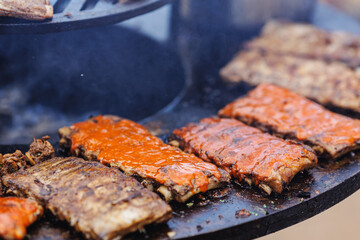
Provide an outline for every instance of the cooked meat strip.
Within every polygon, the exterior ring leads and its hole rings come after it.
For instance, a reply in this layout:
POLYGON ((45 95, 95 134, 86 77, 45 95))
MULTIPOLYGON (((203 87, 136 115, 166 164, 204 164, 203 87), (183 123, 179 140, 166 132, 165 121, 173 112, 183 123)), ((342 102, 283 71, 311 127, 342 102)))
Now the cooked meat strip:
POLYGON ((360 75, 356 72, 345 65, 338 62, 327 63, 320 60, 304 59, 291 56, 282 56, 269 52, 264 52, 254 50, 240 52, 233 60, 222 69, 220 73, 223 78, 230 82, 238 82, 243 81, 252 85, 256 85, 262 83, 269 83, 279 85, 316 101, 324 105, 355 111, 360 113, 360 75))
POLYGON ((49 5, 49 0, 25 0, 27 1, 21 0, 0 0, 0 16, 4 16, 20 18, 30 20, 44 20, 53 17, 53 7, 49 5))
POLYGON ((282 137, 296 139, 312 146, 315 151, 321 156, 329 156, 336 158, 350 151, 360 148, 360 121, 334 113, 324 108, 316 103, 286 89, 270 84, 261 84, 257 87, 248 93, 248 95, 229 104, 219 111, 219 116, 224 117, 236 118, 248 124, 270 132, 282 137))
POLYGON ((49 136, 45 136, 40 139, 36 139, 34 138, 33 142, 30 146, 30 147, 29 151, 25 153, 26 157, 36 164, 45 161, 54 157, 55 153, 55 151, 53 147, 49 141, 48 141, 50 137, 49 136))
POLYGON ((32 200, 13 197, 5 197, 0 199, 0 237, 3 239, 23 239, 26 234, 26 228, 34 222, 41 216, 43 212, 43 208, 34 201, 32 200))
POLYGON ((51 137, 45 136, 40 139, 36 139, 34 138, 33 142, 30 146, 29 151, 24 154, 20 150, 16 150, 14 153, 0 154, 0 177, 6 174, 15 172, 22 168, 26 168, 26 167, 34 165, 39 162, 47 160, 54 157, 55 152, 53 147, 48 140, 51 137))
POLYGON ((210 189, 216 188, 229 181, 229 173, 218 169, 215 165, 205 162, 193 155, 182 152, 180 149, 165 144, 158 138, 152 135, 142 126, 132 121, 114 116, 97 116, 86 121, 74 124, 70 127, 65 127, 59 130, 61 138, 60 144, 65 147, 71 146, 71 151, 73 155, 85 157, 85 159, 99 161, 104 164, 119 168, 127 174, 141 179, 144 185, 150 189, 161 193, 167 201, 175 199, 180 202, 184 202, 192 196, 200 192, 205 192, 210 189))
POLYGON ((77 158, 72 157, 68 158, 55 158, 48 160, 26 169, 22 169, 12 174, 3 176, 3 183, 8 189, 7 193, 30 197, 35 199, 61 220, 65 220, 78 231, 82 232, 85 237, 89 239, 118 239, 130 232, 140 229, 147 224, 154 223, 159 223, 168 220, 172 214, 171 208, 158 196, 142 186, 135 179, 128 177, 116 169, 107 167, 97 162, 91 162, 77 158))
POLYGON ((229 119, 206 118, 197 123, 189 124, 183 128, 174 130, 173 135, 169 138, 171 143, 179 144, 181 148, 190 153, 194 153, 204 160, 212 162, 229 172, 233 177, 237 179, 259 187, 269 194, 273 191, 278 193, 282 192, 285 185, 289 183, 298 172, 314 167, 317 163, 317 157, 311 148, 295 142, 286 140, 264 133, 257 129, 246 125, 238 120, 229 119))
POLYGON ((344 32, 328 32, 311 25, 295 23, 275 21, 269 21, 264 27, 260 36, 246 44, 246 48, 260 49, 277 53, 283 55, 292 55, 301 57, 321 59, 327 61, 341 61, 354 68, 360 66, 360 38, 359 36, 344 32))
POLYGON ((1 170, 0 176, 2 176, 6 174, 15 172, 21 168, 26 166, 27 164, 26 156, 19 150, 17 150, 13 153, 9 153, 5 154, 4 155, 0 154, 0 165, 1 167, 0 172, 1 170))
POLYGON ((1 180, 2 176, 6 174, 15 172, 26 165, 25 155, 23 155, 21 151, 19 150, 18 150, 11 154, 6 154, 4 155, 0 154, 0 196, 4 195, 4 191, 1 180))
POLYGON ((1 182, 1 177, 4 175, 15 172, 22 168, 26 168, 27 167, 32 166, 41 161, 44 161, 54 157, 55 152, 53 147, 48 140, 51 137, 45 136, 40 139, 33 139, 33 143, 30 146, 29 151, 24 154, 19 150, 16 150, 14 153, 0 154, 0 196, 3 195, 3 190, 1 182))

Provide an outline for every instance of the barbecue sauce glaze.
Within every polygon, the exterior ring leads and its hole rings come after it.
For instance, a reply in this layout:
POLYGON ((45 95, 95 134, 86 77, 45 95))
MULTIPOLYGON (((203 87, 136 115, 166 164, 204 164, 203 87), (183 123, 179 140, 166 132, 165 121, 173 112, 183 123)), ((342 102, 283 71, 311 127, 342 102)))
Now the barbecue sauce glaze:
POLYGON ((229 104, 219 111, 219 116, 237 118, 249 124, 259 124, 270 129, 274 132, 288 136, 294 135, 295 138, 301 141, 308 141, 315 145, 319 145, 325 148, 331 156, 336 157, 342 149, 348 148, 352 145, 360 142, 360 121, 328 111, 320 105, 286 89, 274 85, 262 83, 245 97, 237 100, 229 104))
POLYGON ((14 197, 4 197, 0 199, 0 238, 9 239, 23 239, 26 234, 26 228, 34 222, 42 214, 43 210, 41 206, 32 201, 26 199, 22 199, 14 197))
POLYGON ((249 177, 256 186, 265 181, 276 192, 281 193, 285 184, 289 183, 298 172, 315 166, 317 162, 316 156, 312 151, 307 149, 302 145, 291 141, 287 141, 262 132, 256 128, 248 126, 238 120, 230 119, 205 118, 198 123, 189 124, 181 129, 176 129, 173 133, 179 137, 184 142, 183 147, 186 152, 194 153, 204 160, 210 161, 229 172, 235 178, 241 181, 249 177))
POLYGON ((201 192, 205 192, 208 188, 209 180, 209 176, 214 176, 220 180, 221 174, 215 165, 203 161, 194 155, 185 153, 178 149, 163 143, 160 139, 152 135, 142 126, 130 120, 124 119, 115 122, 105 116, 98 116, 91 119, 94 121, 87 121, 76 123, 71 127, 76 131, 72 136, 72 143, 71 150, 74 154, 75 149, 83 146, 90 151, 99 151, 98 159, 101 163, 108 164, 114 163, 122 169, 128 171, 132 169, 143 178, 150 178, 155 180, 161 184, 169 180, 175 184, 189 186, 191 191, 195 192, 195 188, 199 188, 201 192))

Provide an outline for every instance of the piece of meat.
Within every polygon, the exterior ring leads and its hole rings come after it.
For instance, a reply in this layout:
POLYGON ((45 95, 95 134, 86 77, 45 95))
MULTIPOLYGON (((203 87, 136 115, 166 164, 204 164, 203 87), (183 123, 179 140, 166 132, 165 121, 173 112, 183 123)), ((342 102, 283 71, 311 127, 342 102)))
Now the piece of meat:
POLYGON ((184 202, 192 196, 201 192, 205 192, 210 189, 216 188, 229 181, 229 176, 227 172, 218 169, 215 165, 205 162, 193 155, 182 152, 180 149, 165 144, 158 138, 152 135, 142 126, 132 121, 114 116, 97 116, 83 122, 77 123, 69 127, 65 127, 59 130, 60 138, 61 136, 60 145, 66 148, 70 147, 73 155, 85 157, 85 159, 99 161, 104 164, 119 168, 127 174, 135 177, 141 180, 143 184, 153 191, 157 191, 162 194, 167 201, 174 199, 180 202, 184 202))
POLYGON ((254 50, 250 51, 242 51, 228 64, 219 72, 222 78, 230 82, 246 82, 253 86, 262 83, 269 83, 279 85, 316 101, 317 102, 327 106, 350 110, 360 113, 360 75, 356 72, 345 65, 338 62, 327 63, 320 60, 306 59, 289 56, 285 56, 267 52, 254 50))
POLYGON ((48 0, 0 0, 0 16, 14 17, 19 18, 30 20, 43 20, 48 19, 53 17, 53 7, 50 5, 48 0))
POLYGON ((257 38, 249 42, 245 46, 246 48, 259 49, 276 53, 282 55, 290 55, 307 58, 313 58, 328 61, 338 61, 343 62, 351 67, 357 68, 356 67, 360 66, 360 38, 359 36, 344 32, 328 32, 320 29, 312 25, 287 22, 273 21, 269 21, 264 27, 261 35, 257 38))
POLYGON ((26 234, 26 228, 34 222, 41 216, 43 212, 43 208, 33 200, 17 198, 15 197, 4 197, 0 199, 0 237, 3 239, 23 239, 26 234))
POLYGON ((229 104, 219 111, 219 116, 223 117, 236 118, 248 124, 282 137, 294 139, 301 141, 313 147, 319 156, 336 158, 350 151, 355 150, 360 148, 360 120, 354 119, 329 111, 316 103, 286 89, 270 84, 261 84, 244 97, 229 104))
POLYGON ((7 193, 34 198, 42 205, 49 210, 61 220, 65 220, 78 231, 83 233, 84 236, 89 239, 118 239, 130 232, 140 229, 144 226, 151 223, 158 223, 166 221, 171 217, 172 213, 170 206, 165 203, 160 197, 142 186, 135 179, 128 177, 115 168, 110 168, 105 166, 100 163, 87 161, 77 158, 71 157, 69 158, 55 158, 48 160, 26 169, 22 169, 12 174, 5 175, 3 178, 3 184, 8 188, 7 193))
POLYGON ((33 139, 33 143, 30 146, 30 147, 29 151, 25 153, 26 156, 29 161, 34 165, 52 158, 55 156, 55 151, 53 147, 49 141, 48 141, 50 137, 49 136, 45 136, 40 139, 33 139))
POLYGON ((4 155, 0 154, 0 161, 2 168, 2 173, 6 174, 7 173, 11 173, 18 170, 23 167, 32 166, 40 162, 53 158, 55 154, 55 150, 49 141, 50 136, 44 136, 40 139, 34 138, 32 143, 30 145, 29 150, 24 154, 19 150, 17 150, 13 153, 4 154, 4 155))
POLYGON ((19 150, 17 150, 13 153, 9 153, 5 154, 4 155, 0 154, 0 195, 1 197, 4 193, 4 189, 2 185, 1 179, 5 174, 12 173, 17 171, 21 168, 26 167, 26 158, 24 154, 19 150))
POLYGON ((233 177, 237 179, 259 187, 269 194, 273 191, 277 193, 282 193, 283 189, 292 179, 299 172, 314 167, 317 163, 317 157, 311 148, 295 142, 286 140, 264 133, 257 129, 246 125, 238 120, 230 119, 205 118, 198 123, 189 124, 183 128, 174 130, 173 134, 170 138, 170 143, 177 144, 187 152, 195 154, 205 160, 213 163, 229 172, 233 177))
POLYGON ((33 139, 33 143, 30 146, 29 151, 24 154, 19 150, 16 150, 14 153, 0 154, 0 196, 3 195, 4 190, 1 183, 1 177, 4 175, 15 172, 22 168, 26 168, 34 165, 42 161, 44 161, 54 157, 55 153, 54 148, 48 140, 51 137, 45 136, 40 139, 33 139))
POLYGON ((33 143, 30 146, 29 151, 24 154, 19 150, 16 150, 14 153, 0 154, 0 177, 6 174, 15 172, 22 168, 25 168, 29 166, 32 166, 40 162, 53 158, 55 153, 54 148, 48 140, 51 137, 45 136, 40 139, 33 139, 33 143))
POLYGON ((27 165, 27 161, 26 157, 20 150, 16 150, 14 153, 10 153, 4 154, 5 155, 0 154, 0 177, 6 174, 15 172, 24 167, 27 165))

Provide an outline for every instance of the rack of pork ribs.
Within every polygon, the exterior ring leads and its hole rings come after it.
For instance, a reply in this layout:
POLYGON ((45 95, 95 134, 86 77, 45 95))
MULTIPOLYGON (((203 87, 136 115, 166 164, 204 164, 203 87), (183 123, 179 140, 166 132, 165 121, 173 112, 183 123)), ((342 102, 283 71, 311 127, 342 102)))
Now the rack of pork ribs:
MULTIPOLYGON (((356 57, 352 52, 340 58, 338 51, 332 52, 325 47, 315 53, 308 53, 306 46, 290 53, 286 44, 272 47, 277 38, 287 37, 283 30, 296 32, 287 44, 291 46, 297 41, 296 36, 302 32, 315 34, 319 41, 325 36, 327 45, 334 44, 342 49, 341 35, 327 33, 310 26, 272 22, 265 26, 262 36, 246 44, 246 50, 241 53, 220 72, 226 81, 244 81, 258 86, 243 96, 222 108, 216 116, 208 117, 174 130, 168 138, 168 144, 152 134, 143 126, 130 120, 111 115, 101 115, 59 129, 60 146, 70 156, 64 157, 55 157, 55 150, 46 137, 35 139, 26 153, 18 151, 0 155, 1 179, 0 218, 8 221, 0 221, 0 236, 5 239, 23 239, 26 235, 26 228, 36 221, 46 211, 67 224, 88 239, 117 239, 150 225, 167 222, 174 214, 171 205, 181 206, 196 199, 206 200, 207 193, 217 188, 220 192, 232 187, 229 181, 237 182, 240 195, 242 189, 251 189, 264 199, 280 196, 291 187, 293 178, 300 173, 318 166, 318 158, 330 162, 360 148, 360 121, 330 111, 317 103, 348 109, 358 112, 354 65, 356 57), (320 89, 315 81, 301 81, 326 73, 323 77, 331 85, 320 89), (333 75, 343 72, 346 84, 338 83, 333 75), (353 86, 353 96, 345 97, 348 86, 353 86), (339 94, 334 95, 333 86, 338 86, 339 94), (275 34, 267 35, 268 29, 275 34), (318 65, 316 69, 311 68, 312 64, 318 65), (272 68, 276 69, 277 74, 272 73, 272 68)), ((235 218, 253 215, 243 208, 235 218)), ((172 237, 175 233, 170 231, 167 236, 172 237)))

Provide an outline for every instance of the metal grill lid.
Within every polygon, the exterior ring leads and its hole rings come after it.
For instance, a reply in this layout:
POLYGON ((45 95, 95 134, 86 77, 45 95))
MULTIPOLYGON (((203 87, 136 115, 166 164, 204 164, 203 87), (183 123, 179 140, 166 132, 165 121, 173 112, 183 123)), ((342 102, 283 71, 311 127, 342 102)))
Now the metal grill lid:
POLYGON ((119 0, 50 0, 50 4, 54 7, 54 16, 52 20, 50 20, 39 22, 34 22, 11 18, 1 17, 0 20, 0 34, 21 33, 38 33, 57 32, 73 30, 93 27, 120 22, 146 13, 156 9, 171 1, 169 0, 129 0, 125 1, 119 0))

